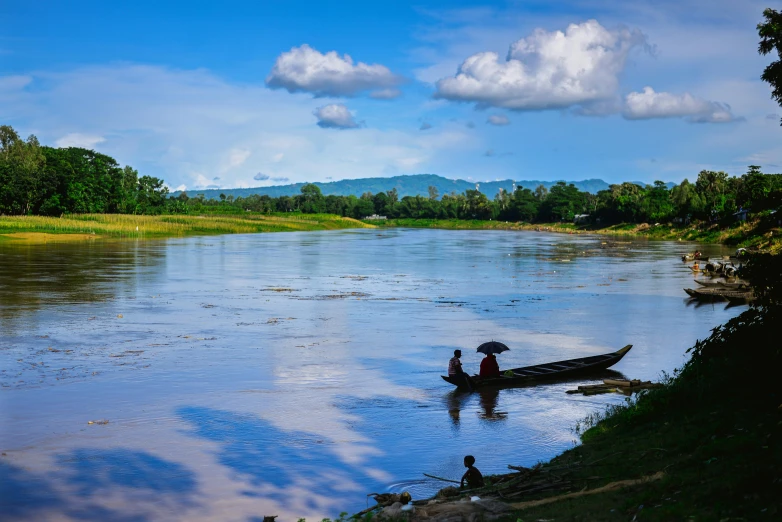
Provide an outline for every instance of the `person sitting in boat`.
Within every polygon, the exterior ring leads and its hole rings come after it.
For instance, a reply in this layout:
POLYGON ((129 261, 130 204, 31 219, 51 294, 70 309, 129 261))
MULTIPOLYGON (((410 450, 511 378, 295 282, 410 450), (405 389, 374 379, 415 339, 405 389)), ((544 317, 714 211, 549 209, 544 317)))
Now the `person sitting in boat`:
POLYGON ((466 480, 468 489, 472 489, 484 487, 484 480, 480 471, 474 467, 475 459, 471 454, 464 457, 464 466, 468 468, 461 480, 460 487, 463 488, 466 480))
POLYGON ((700 259, 702 255, 701 252, 696 250, 694 254, 694 258, 696 259, 700 259))
POLYGON ((472 384, 471 379, 468 374, 463 371, 462 366, 460 359, 462 354, 461 350, 458 349, 454 351, 454 356, 450 359, 448 367, 448 375, 453 378, 465 381, 468 387, 471 388, 472 384))
POLYGON ((695 270, 699 270, 700 268, 699 264, 697 259, 696 259, 692 267, 695 270))
POLYGON ((480 365, 479 377, 483 379, 488 378, 500 377, 501 373, 499 367, 495 354, 488 354, 482 361, 480 365))

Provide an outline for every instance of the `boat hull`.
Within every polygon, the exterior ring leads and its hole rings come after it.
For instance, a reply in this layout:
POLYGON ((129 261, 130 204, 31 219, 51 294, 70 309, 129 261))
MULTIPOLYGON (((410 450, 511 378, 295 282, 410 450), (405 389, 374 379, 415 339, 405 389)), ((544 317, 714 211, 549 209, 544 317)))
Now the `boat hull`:
POLYGON ((746 288, 733 288, 721 286, 715 286, 713 287, 705 287, 701 289, 693 289, 685 288, 685 292, 693 298, 706 301, 714 301, 731 300, 737 302, 754 300, 754 296, 752 291, 746 288))
MULTIPOLYGON (((604 370, 619 362, 632 347, 632 345, 628 345, 618 351, 608 354, 560 361, 544 364, 512 369, 514 376, 510 377, 503 376, 495 378, 481 379, 473 378, 471 385, 473 389, 494 388, 503 388, 528 385, 528 384, 584 375, 604 370)), ((447 376, 441 376, 443 380, 461 389, 468 389, 461 379, 447 376)))

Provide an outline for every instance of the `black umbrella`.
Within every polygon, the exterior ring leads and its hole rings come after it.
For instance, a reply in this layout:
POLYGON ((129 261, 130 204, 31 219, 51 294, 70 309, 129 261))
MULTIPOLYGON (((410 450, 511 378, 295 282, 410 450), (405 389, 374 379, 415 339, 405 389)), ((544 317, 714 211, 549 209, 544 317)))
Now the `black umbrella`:
POLYGON ((482 344, 477 348, 477 352, 480 352, 486 354, 496 354, 504 352, 510 350, 505 344, 498 342, 494 341, 490 341, 482 344))

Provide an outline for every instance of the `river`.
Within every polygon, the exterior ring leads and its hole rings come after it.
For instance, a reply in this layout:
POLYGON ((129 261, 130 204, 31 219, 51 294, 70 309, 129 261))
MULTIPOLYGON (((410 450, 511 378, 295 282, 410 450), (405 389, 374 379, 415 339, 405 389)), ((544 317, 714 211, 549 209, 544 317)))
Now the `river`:
MULTIPOLYGON (((635 346, 614 369, 627 377, 654 380, 684 363, 688 347, 744 308, 688 305, 682 288, 693 286, 691 273, 678 257, 694 244, 530 232, 391 229, 217 236, 141 241, 98 241, 36 245, 0 243, 0 520, 260 520, 265 515, 280 515, 279 522, 305 517, 314 520, 367 506, 366 493, 407 490, 420 499, 447 484, 423 477, 423 472, 459 480, 464 455, 473 454, 483 474, 507 472, 507 464, 529 466, 576 445, 575 424, 589 414, 625 400, 622 395, 570 396, 564 392, 592 379, 506 390, 491 394, 457 394, 441 379, 454 348, 462 348, 465 369, 476 372, 481 358, 474 347, 493 338, 512 348, 497 357, 503 368, 611 352, 629 343, 635 346)), ((700 245, 706 255, 727 255, 727 247, 700 245)))

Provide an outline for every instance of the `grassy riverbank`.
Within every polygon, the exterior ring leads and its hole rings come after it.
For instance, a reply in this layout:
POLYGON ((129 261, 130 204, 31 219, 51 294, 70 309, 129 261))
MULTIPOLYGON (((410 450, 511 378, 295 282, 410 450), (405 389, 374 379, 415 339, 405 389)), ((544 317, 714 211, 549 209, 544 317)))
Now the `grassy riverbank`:
POLYGON ((215 215, 203 216, 181 215, 159 215, 155 216, 116 214, 85 214, 60 217, 24 216, 0 216, 0 240, 44 241, 59 240, 80 240, 104 237, 115 238, 156 238, 195 235, 328 230, 352 228, 368 228, 373 226, 353 219, 324 214, 255 214, 248 213, 239 215, 215 215))
POLYGON ((576 225, 569 223, 558 223, 536 224, 481 220, 435 219, 389 219, 364 221, 382 227, 395 227, 479 230, 525 230, 555 232, 573 234, 599 234, 623 236, 645 237, 649 239, 695 241, 705 243, 720 243, 740 247, 755 248, 776 253, 782 251, 782 229, 769 223, 768 220, 756 219, 726 227, 722 227, 716 224, 698 223, 687 226, 635 224, 622 224, 603 227, 592 225, 576 225))

